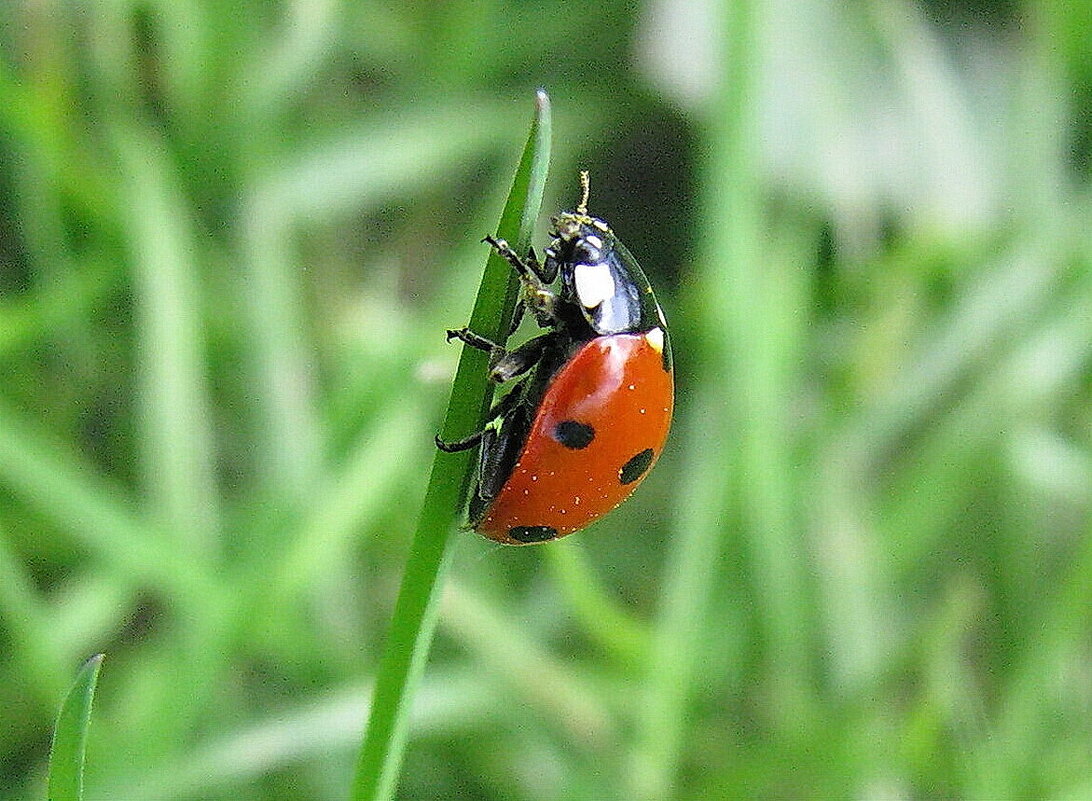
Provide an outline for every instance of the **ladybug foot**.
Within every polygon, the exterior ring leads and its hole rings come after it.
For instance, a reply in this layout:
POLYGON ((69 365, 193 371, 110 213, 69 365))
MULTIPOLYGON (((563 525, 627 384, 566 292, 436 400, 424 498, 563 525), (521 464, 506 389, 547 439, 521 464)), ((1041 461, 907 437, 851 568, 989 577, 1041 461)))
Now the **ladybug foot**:
POLYGON ((439 435, 434 436, 434 440, 437 448, 446 453, 456 453, 471 449, 477 446, 482 438, 484 432, 478 432, 461 440, 447 441, 443 440, 439 435))
POLYGON ((490 340, 475 333, 465 326, 464 328, 458 329, 448 329, 446 332, 446 338, 449 343, 456 338, 471 347, 484 352, 491 353, 504 349, 490 340))

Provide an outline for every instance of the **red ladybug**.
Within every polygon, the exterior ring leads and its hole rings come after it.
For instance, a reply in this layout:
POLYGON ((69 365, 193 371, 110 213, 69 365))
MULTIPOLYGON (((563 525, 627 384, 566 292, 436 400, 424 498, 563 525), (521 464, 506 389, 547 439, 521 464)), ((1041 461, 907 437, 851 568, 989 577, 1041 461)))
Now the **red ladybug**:
POLYGON ((547 332, 509 351, 466 329, 448 331, 448 341, 454 338, 491 354, 490 378, 498 383, 525 376, 493 406, 487 428, 460 441, 436 441, 441 450, 453 452, 480 446, 476 485, 469 500, 468 525, 490 539, 513 545, 547 542, 577 531, 618 506, 646 476, 660 454, 669 432, 673 406, 672 356, 665 320, 644 272, 605 222, 587 215, 588 175, 582 172, 583 198, 575 212, 563 212, 553 219, 552 241, 540 266, 532 250, 525 259, 517 255, 504 240, 485 238, 519 273, 523 289, 512 330, 528 311, 547 332), (547 287, 560 276, 557 293, 547 287))

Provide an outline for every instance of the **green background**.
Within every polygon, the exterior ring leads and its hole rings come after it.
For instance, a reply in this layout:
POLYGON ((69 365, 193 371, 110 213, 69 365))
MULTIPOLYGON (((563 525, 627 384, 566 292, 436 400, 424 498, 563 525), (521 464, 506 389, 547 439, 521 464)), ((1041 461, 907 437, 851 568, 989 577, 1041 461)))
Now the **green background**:
POLYGON ((679 397, 674 433, 662 460, 631 501, 587 531, 554 545, 515 549, 456 533, 433 651, 413 705, 400 797, 425 799, 1092 798, 1092 270, 1092 21, 1082 0, 683 3, 428 2, 9 1, 0 12, 0 798, 42 799, 49 735, 59 702, 84 658, 106 651, 88 746, 88 799, 346 799, 370 689, 434 452, 432 445, 458 354, 442 333, 465 322, 529 121, 536 87, 553 97, 554 158, 545 211, 575 205, 579 168, 592 171, 591 212, 608 220, 648 272, 672 326, 679 397))

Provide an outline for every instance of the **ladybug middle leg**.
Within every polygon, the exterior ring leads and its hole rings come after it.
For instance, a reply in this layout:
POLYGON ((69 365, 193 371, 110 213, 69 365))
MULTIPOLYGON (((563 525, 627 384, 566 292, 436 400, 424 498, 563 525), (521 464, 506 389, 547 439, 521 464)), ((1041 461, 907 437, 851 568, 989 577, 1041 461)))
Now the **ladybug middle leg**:
POLYGON ((469 346, 481 351, 486 352, 491 354, 498 351, 504 351, 503 347, 482 336, 477 334, 466 327, 459 329, 448 329, 446 332, 446 338, 449 343, 453 339, 458 339, 469 346))
POLYGON ((515 349, 510 351, 466 328, 455 330, 447 330, 447 340, 457 339, 474 348, 490 354, 490 379, 497 383, 502 383, 526 373, 540 361, 544 352, 557 340, 558 336, 554 331, 546 333, 527 341, 515 349))

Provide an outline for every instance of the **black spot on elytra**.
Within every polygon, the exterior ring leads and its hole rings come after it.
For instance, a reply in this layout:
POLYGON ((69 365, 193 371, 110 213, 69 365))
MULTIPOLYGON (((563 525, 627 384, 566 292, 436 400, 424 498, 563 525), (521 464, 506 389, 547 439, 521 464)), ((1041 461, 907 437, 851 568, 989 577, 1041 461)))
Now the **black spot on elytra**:
POLYGON ((508 533, 510 538, 522 543, 535 543, 547 541, 558 538, 558 533, 557 529, 547 526, 517 526, 509 529, 508 533))
POLYGON ((595 429, 590 425, 573 420, 564 420, 555 427, 553 434, 554 438, 565 447, 576 450, 586 448, 593 440, 595 436, 595 429))
POLYGON ((638 453, 626 462, 619 471, 619 477, 620 483, 624 485, 632 483, 640 478, 648 469, 651 464, 654 454, 653 450, 649 448, 638 453))

